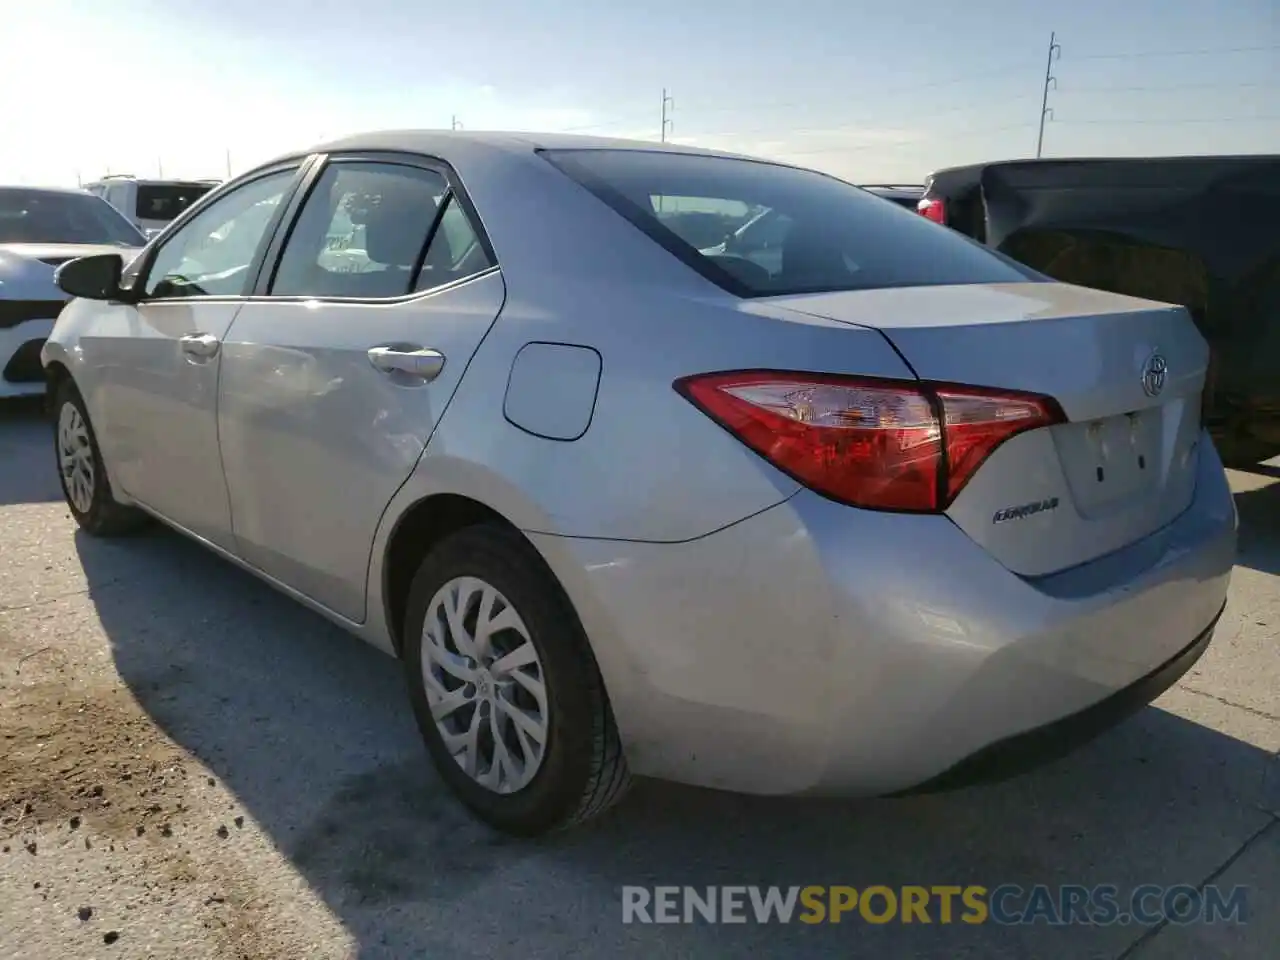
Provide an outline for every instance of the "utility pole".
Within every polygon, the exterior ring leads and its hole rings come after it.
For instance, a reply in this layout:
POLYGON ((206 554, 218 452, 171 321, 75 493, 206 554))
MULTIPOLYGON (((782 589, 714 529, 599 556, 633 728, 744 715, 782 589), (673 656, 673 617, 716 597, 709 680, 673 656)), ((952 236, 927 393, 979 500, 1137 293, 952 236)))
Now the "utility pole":
POLYGON ((1036 153, 1037 160, 1041 157, 1046 119, 1052 118, 1053 110, 1046 104, 1051 82, 1056 91, 1057 83, 1056 77, 1052 76, 1052 65, 1056 59, 1060 58, 1061 47, 1056 41, 1056 31, 1051 33, 1050 43, 1048 49, 1045 75, 1042 92, 1042 106, 1039 119, 1039 129, 1036 153))
POLYGON ((226 148, 226 166, 227 178, 231 180, 232 174, 232 165, 230 148, 226 148))
POLYGON ((451 130, 456 131, 462 128, 462 124, 458 120, 456 114, 451 116, 451 130))
POLYGON ((157 162, 158 176, 163 180, 163 163, 161 158, 157 158, 157 162))
POLYGON ((667 88, 663 88, 662 93, 661 126, 660 140, 665 143, 667 138, 667 133, 669 128, 673 127, 673 122, 668 116, 669 112, 674 110, 674 100, 668 93, 667 88))

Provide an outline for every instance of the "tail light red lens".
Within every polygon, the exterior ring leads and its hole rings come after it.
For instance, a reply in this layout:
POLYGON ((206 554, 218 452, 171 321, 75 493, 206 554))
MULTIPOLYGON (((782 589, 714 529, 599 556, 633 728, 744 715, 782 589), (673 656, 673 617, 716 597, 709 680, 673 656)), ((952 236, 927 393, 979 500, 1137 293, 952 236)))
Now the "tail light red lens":
POLYGON ((830 375, 765 371, 741 371, 688 377, 674 383, 676 390, 755 452, 805 486, 833 500, 863 508, 913 512, 935 512, 947 508, 987 457, 1003 442, 1022 432, 1065 420, 1057 403, 1048 397, 962 386, 876 380, 830 375))
POLYGON ((925 197, 917 203, 917 212, 931 221, 944 225, 946 224, 946 216, 945 203, 942 199, 925 197))

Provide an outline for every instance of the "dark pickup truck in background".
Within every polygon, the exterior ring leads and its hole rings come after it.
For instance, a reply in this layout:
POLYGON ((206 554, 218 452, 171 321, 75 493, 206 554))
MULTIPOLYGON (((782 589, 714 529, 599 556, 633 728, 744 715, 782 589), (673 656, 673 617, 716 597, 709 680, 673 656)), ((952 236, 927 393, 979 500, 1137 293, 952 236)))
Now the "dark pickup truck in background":
POLYGON ((1225 461, 1238 465, 1253 464, 1280 454, 1280 156, 1034 160, 993 163, 940 170, 928 177, 918 212, 984 243, 1056 280, 1187 306, 1210 346, 1212 359, 1205 397, 1205 420, 1225 461))

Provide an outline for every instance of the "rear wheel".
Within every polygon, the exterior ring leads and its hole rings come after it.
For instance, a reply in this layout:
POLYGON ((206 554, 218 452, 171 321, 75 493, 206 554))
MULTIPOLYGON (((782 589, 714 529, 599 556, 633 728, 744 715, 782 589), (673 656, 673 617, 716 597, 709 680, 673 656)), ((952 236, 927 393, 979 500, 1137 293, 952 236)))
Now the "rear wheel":
POLYGON ((539 557, 515 531, 484 524, 454 533, 434 547, 422 562, 410 589, 405 624, 404 658, 414 713, 437 770, 466 807, 489 824, 511 834, 531 836, 580 822, 606 810, 625 793, 630 778, 601 677, 573 610, 539 557))
POLYGON ((131 532, 145 523, 145 515, 136 509, 119 504, 114 498, 98 444, 83 399, 73 381, 66 377, 55 388, 53 408, 55 441, 60 483, 68 506, 79 526, 92 535, 107 537, 131 532))

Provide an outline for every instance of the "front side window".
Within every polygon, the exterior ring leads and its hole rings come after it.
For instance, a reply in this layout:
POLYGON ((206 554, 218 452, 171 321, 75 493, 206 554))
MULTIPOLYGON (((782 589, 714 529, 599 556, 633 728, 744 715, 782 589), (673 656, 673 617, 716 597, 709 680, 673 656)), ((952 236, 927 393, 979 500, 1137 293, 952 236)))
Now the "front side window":
POLYGON ((252 281, 249 269, 279 204, 288 192, 295 174, 292 169, 271 174, 244 185, 221 197, 182 226, 164 242, 150 268, 146 284, 146 295, 157 298, 200 296, 245 296, 252 281))
POLYGON ((700 273, 738 296, 751 297, 893 287, 1013 282, 1038 279, 980 246, 897 205, 885 203, 861 189, 816 172, 767 163, 716 156, 653 151, 600 149, 543 151, 547 159, 700 273))
POLYGON ((101 198, 87 193, 17 188, 0 188, 0 243, 89 244, 108 244, 122 246, 143 246, 146 240, 133 226, 101 198))

